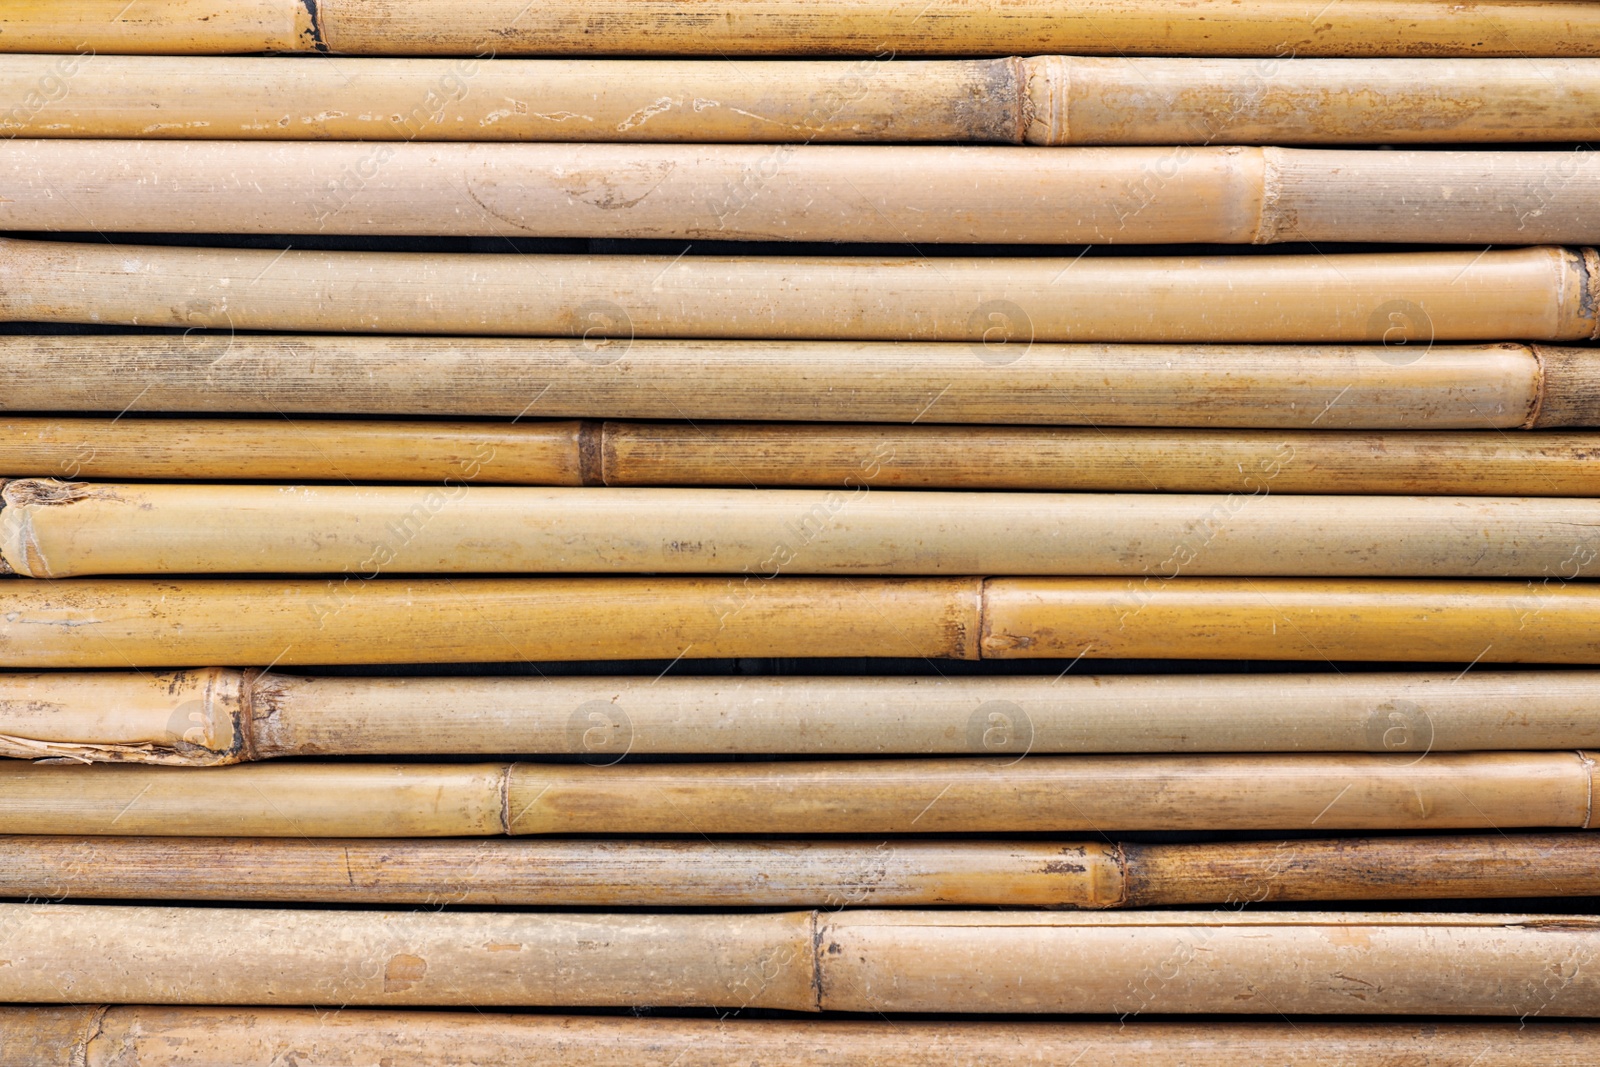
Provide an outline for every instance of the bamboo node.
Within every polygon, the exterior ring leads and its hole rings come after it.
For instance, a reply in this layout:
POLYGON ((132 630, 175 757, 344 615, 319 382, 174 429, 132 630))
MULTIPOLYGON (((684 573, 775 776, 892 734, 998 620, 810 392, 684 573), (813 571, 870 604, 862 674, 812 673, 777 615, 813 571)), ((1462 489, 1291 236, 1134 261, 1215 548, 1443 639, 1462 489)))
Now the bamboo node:
POLYGON ((1070 142, 1069 112, 1071 81, 1071 64, 1069 58, 1061 56, 1039 56, 1021 60, 1023 91, 1018 93, 1019 103, 1022 109, 1019 127, 1020 140, 1032 145, 1057 146, 1070 142))

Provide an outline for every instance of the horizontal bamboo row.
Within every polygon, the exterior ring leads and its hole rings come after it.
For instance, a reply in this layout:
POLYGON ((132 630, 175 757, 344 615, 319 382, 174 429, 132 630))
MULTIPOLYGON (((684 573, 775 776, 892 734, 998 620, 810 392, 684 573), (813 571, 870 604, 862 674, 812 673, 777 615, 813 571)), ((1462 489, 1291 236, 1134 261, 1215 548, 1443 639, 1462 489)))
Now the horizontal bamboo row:
POLYGON ((1591 821, 1593 753, 1568 751, 1512 753, 1192 755, 1106 755, 680 764, 489 764, 265 763, 200 769, 110 764, 86 766, 0 761, 0 834, 315 837, 455 837, 539 834, 876 834, 1092 832, 1103 830, 1422 830, 1534 827, 1587 829, 1591 821))
POLYGON ((810 907, 973 906, 1101 908, 1212 904, 1237 908, 1257 903, 1586 896, 1600 894, 1600 841, 1591 833, 1319 839, 1158 845, 1044 841, 937 841, 897 838, 875 842, 707 840, 503 840, 0 836, 0 895, 37 901, 66 899, 230 901, 339 905, 693 907, 810 907))
POLYGON ((3 578, 6 611, 0 615, 0 661, 10 668, 150 668, 238 662, 264 665, 465 663, 761 657, 891 657, 975 659, 1213 659, 1600 664, 1600 589, 1585 580, 1594 562, 1593 530, 1573 530, 1573 549, 1561 570, 1532 581, 1367 579, 1087 578, 885 578, 771 577, 753 572, 723 577, 376 578, 353 572, 322 580, 64 579, 45 583, 3 578))
POLYGON ((731 60, 502 60, 380 59, 337 63, 242 57, 0 55, 0 98, 23 103, 0 115, 0 132, 11 137, 394 141, 653 142, 737 143, 984 142, 1048 145, 1316 144, 1573 142, 1600 138, 1600 62, 1588 59, 1277 59, 1045 56, 896 62, 731 60))
MULTIPOLYGON (((1225 257, 938 258, 453 254, 127 246, 0 239, 0 320, 225 329, 229 336, 208 338, 216 360, 228 356, 232 330, 438 334, 552 335, 579 339, 567 347, 571 358, 590 365, 621 360, 634 338, 966 341, 968 358, 981 367, 1026 360, 1032 341, 1386 343, 1395 362, 1425 362, 1432 341, 1555 341, 1600 339, 1600 253, 1551 247, 1424 253, 1268 255, 1225 257)), ((512 392, 521 410, 532 411, 545 381, 512 392)), ((1577 360, 1570 372, 1584 376, 1583 397, 1597 392, 1593 368, 1577 360)))
POLYGON ((1590 208, 1600 194, 1600 153, 1517 151, 1377 151, 1192 146, 1037 149, 1005 146, 698 145, 506 144, 13 139, 0 159, 0 229, 19 231, 572 237, 577 238, 1008 244, 1263 244, 1313 241, 1487 244, 1600 243, 1600 221, 1590 208))
POLYGON ((379 756, 453 754, 578 755, 595 762, 662 754, 884 755, 1187 752, 1417 752, 1600 749, 1600 675, 1593 671, 1301 674, 919 677, 305 677, 266 672, 210 669, 172 673, 120 672, 0 674, 0 755, 201 766, 293 756, 379 756))
POLYGON ((648 55, 990 55, 1049 53, 1287 56, 1600 56, 1600 10, 1584 0, 1491 0, 1465 7, 1446 0, 1350 0, 1334 12, 1306 0, 1255 0, 1246 6, 1224 0, 1200 0, 1177 7, 1159 0, 1080 0, 1064 11, 1054 0, 1015 0, 999 8, 987 0, 961 0, 928 9, 889 0, 711 0, 685 12, 683 0, 555 0, 530 7, 525 0, 479 0, 468 6, 445 0, 174 0, 130 11, 124 0, 12 0, 0 14, 0 48, 8 51, 148 54, 286 52, 413 56, 648 55))
POLYGON ((1178 911, 1132 917, 1113 913, 851 911, 753 914, 611 914, 292 911, 51 904, 0 906, 10 965, 0 969, 0 1000, 26 1003, 97 1002, 211 1005, 718 1007, 809 1011, 1016 1013, 1250 1013, 1415 1014, 1580 1017, 1600 1013, 1600 980, 1584 963, 1600 950, 1600 925, 1581 916, 1303 913, 1276 917, 1178 911))

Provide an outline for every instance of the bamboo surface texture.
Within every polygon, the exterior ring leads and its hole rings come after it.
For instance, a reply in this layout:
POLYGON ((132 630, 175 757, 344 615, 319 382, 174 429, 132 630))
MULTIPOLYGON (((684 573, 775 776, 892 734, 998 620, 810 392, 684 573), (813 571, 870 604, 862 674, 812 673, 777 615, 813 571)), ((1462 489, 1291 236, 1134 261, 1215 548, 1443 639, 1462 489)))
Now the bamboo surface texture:
POLYGON ((0 834, 316 837, 450 837, 540 834, 875 834, 1091 832, 1102 830, 1434 830, 1533 827, 1588 829, 1591 819, 1592 753, 1521 753, 1190 755, 1109 755, 680 764, 478 764, 266 763, 212 768, 0 762, 0 834))
POLYGON ((1600 54, 1600 11, 1584 0, 1489 0, 1466 7, 1444 0, 1349 0, 1332 12, 1309 0, 1256 0, 1245 7, 1222 0, 1203 0, 1178 7, 1156 0, 1083 0, 1066 10, 1051 0, 1019 0, 999 8, 987 0, 959 0, 930 10, 894 0, 563 0, 529 7, 524 0, 480 0, 467 7, 445 0, 182 0, 130 11, 120 0, 11 0, 0 20, 0 47, 8 51, 126 53, 328 52, 361 55, 847 55, 868 56, 1068 53, 1280 56, 1567 56, 1600 54))
POLYGON ((1103 908, 1187 904, 1238 907, 1267 902, 1376 901, 1593 896, 1600 890, 1600 840, 1581 833, 1320 839, 1161 845, 1045 841, 811 840, 504 840, 0 836, 0 895, 37 901, 70 899, 220 901, 420 906, 805 907, 977 906, 1103 908))
POLYGON ((1286 496, 1262 490, 1251 495, 1096 494, 876 491, 866 484, 839 490, 475 487, 465 483, 433 487, 95 483, 20 478, 0 489, 0 567, 31 578, 153 574, 549 574, 960 575, 1539 578, 1584 570, 1572 556, 1586 529, 1600 530, 1600 498, 1537 498, 1286 496))
POLYGON ((739 914, 338 912, 71 905, 0 905, 10 966, 0 971, 0 999, 26 1003, 95 1002, 213 1005, 721 1007, 809 1011, 1024 1013, 1260 1013, 1269 1002, 1285 1013, 1591 1016, 1600 1011, 1600 981, 1578 961, 1600 952, 1600 927, 1579 916, 1314 912, 1274 916, 1178 911, 1132 917, 1114 913, 852 911, 739 914))
MULTIPOLYGON (((407 449, 435 440, 460 480, 513 480, 502 469, 542 471, 559 484, 577 484, 570 455, 579 426, 538 423, 551 416, 695 420, 716 452, 757 463, 733 433, 769 434, 776 449, 780 431, 703 426, 707 419, 1127 426, 1502 430, 1600 425, 1600 362, 1590 349, 1513 345, 1122 345, 752 342, 323 336, 260 337, 202 331, 183 335, 0 336, 6 406, 11 411, 104 411, 121 417, 115 421, 5 422, 0 430, 0 471, 14 475, 114 476, 103 463, 113 450, 154 457, 179 448, 216 454, 219 464, 245 453, 264 460, 286 446, 270 444, 264 424, 143 422, 138 412, 503 416, 534 425, 489 430, 468 441, 458 428, 435 425, 407 449)), ((297 423, 282 428, 321 470, 360 472, 375 453, 395 455, 390 428, 297 423)), ((673 428, 608 427, 596 449, 590 423, 587 453, 604 468, 644 461, 673 428)), ((873 442, 871 461, 850 473, 874 478, 895 467, 873 442)), ((806 429, 818 439, 804 448, 806 460, 829 454, 825 429, 806 429)), ((1007 464, 1025 470, 1026 455, 1009 455, 1007 464)))
POLYGON ((0 756, 204 765, 285 757, 468 754, 576 755, 596 764, 658 754, 750 755, 1135 753, 1139 752, 1411 752, 1600 749, 1600 679, 1592 671, 1205 675, 918 677, 413 677, 311 677, 215 669, 171 673, 111 672, 0 674, 0 756))
MULTIPOLYGON (((439 334, 549 335, 582 338, 569 352, 585 363, 611 363, 634 337, 966 341, 975 362, 1007 364, 1025 358, 1029 341, 1387 343, 1391 349, 1447 341, 1562 341, 1600 338, 1600 254, 1552 247, 1427 253, 1268 255, 1231 257, 945 258, 444 254, 127 246, 0 240, 0 317, 6 320, 228 329, 439 334)), ((540 391, 532 387, 519 407, 528 408, 540 391)))
POLYGON ((1600 243, 1600 223, 1591 206, 1600 195, 1600 152, 1324 150, 1241 147, 790 146, 780 152, 763 145, 451 144, 404 143, 13 139, 0 159, 0 229, 19 231, 574 237, 579 238, 1003 244, 1268 244, 1282 242, 1600 243))
POLYGON ((297 1062, 333 1067, 360 1067, 381 1060, 389 1067, 479 1067, 483 1064, 540 1064, 549 1067, 749 1067, 850 1067, 865 1062, 893 1067, 940 1067, 952 1063, 978 1063, 1006 1067, 1075 1061, 1077 1067, 1128 1067, 1157 1060, 1194 1067, 1227 1067, 1262 1062, 1289 1067, 1415 1067, 1476 1061, 1473 1067, 1591 1067, 1600 1050, 1600 1026, 1541 1021, 1389 1023, 1330 1021, 1159 1021, 1040 1023, 995 1022, 701 1020, 652 1017, 312 1009, 222 1009, 84 1005, 66 1008, 0 1008, 0 1056, 36 1067, 116 1067, 134 1055, 143 1067, 188 1067, 216 1062, 255 1067, 297 1062))
MULTIPOLYGON (((233 662, 265 665, 530 662, 575 660, 865 656, 976 659, 1211 659, 1600 664, 1600 589, 1557 572, 1532 581, 1363 579, 1103 578, 978 578, 680 577, 368 579, 354 572, 323 580, 65 579, 48 582, 3 579, 7 610, 0 618, 0 661, 12 668, 145 668, 233 662)), ((1593 564, 1592 546, 1578 530, 1568 568, 1593 564)))
POLYGON ((0 132, 12 137, 395 141, 654 142, 735 143, 950 142, 1055 145, 1312 144, 1573 142, 1600 138, 1600 61, 1585 59, 1276 59, 1046 56, 897 62, 732 60, 483 60, 375 59, 339 62, 232 57, 6 55, 0 58, 0 98, 23 102, 0 116, 0 132))

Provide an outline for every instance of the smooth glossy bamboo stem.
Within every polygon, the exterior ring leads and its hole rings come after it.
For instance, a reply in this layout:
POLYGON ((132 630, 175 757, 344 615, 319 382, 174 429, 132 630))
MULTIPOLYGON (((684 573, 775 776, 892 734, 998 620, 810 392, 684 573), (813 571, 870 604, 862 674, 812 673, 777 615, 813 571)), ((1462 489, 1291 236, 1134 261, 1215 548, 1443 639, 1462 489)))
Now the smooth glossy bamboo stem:
MULTIPOLYGON (((586 364, 617 362, 635 337, 964 341, 975 365, 1025 361, 1031 341, 1387 343, 1397 361, 1410 362, 1432 342, 1500 340, 1556 341, 1600 338, 1600 257, 1595 252, 1547 247, 1463 252, 1209 257, 892 259, 813 257, 448 254, 244 250, 0 240, 0 318, 18 321, 305 331, 566 336, 568 357, 586 364)), ((514 392, 523 411, 538 403, 542 384, 514 392)), ((216 359, 229 355, 228 338, 209 338, 216 359)))

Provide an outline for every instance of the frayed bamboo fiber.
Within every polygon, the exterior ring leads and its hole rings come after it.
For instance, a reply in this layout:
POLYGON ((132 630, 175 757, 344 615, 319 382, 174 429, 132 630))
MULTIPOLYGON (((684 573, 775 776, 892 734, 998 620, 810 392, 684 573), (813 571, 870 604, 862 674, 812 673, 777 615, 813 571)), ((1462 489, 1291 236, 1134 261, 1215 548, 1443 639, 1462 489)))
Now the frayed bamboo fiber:
POLYGON ((467 754, 577 755, 593 763, 660 754, 980 754, 1352 751, 1395 752, 1600 749, 1600 676, 1590 671, 1106 676, 874 677, 316 677, 213 669, 162 674, 93 672, 0 675, 0 756, 204 765, 284 757, 467 754))
MULTIPOLYGON (((965 356, 984 369, 1025 359, 1032 341, 1385 343, 1406 363, 1431 342, 1501 340, 1556 341, 1600 338, 1600 254, 1552 247, 1462 252, 1103 258, 920 258, 463 254, 349 252, 132 246, 0 239, 0 317, 7 320, 229 329, 444 334, 556 335, 582 339, 567 346, 570 359, 606 365, 625 354, 632 337, 969 341, 965 356)), ((524 412, 538 404, 543 383, 511 392, 524 412)), ((229 340, 213 338, 214 359, 228 356, 229 340)), ((1597 391, 1589 369, 1585 396, 1597 391)))
POLYGON ((61 1008, 0 1008, 0 1057, 31 1067, 195 1067, 201 1063, 261 1067, 313 1062, 322 1067, 477 1067, 492 1064, 556 1067, 842 1067, 946 1067, 954 1063, 1004 1067, 1071 1062, 1077 1067, 1127 1067, 1158 1062, 1210 1067, 1269 1062, 1280 1067, 1417 1067, 1470 1062, 1476 1067, 1590 1067, 1600 1055, 1600 1026, 1541 1021, 1388 1023, 1330 1021, 1148 1022, 1140 1020, 1056 1023, 705 1019, 651 1017, 311 1009, 226 1009, 96 1006, 61 1008))
POLYGON ((1254 903, 1591 896, 1600 892, 1600 841, 1591 833, 1319 839, 1166 845, 1047 841, 801 840, 478 840, 0 836, 0 895, 37 901, 74 899, 278 902, 332 905, 698 907, 983 906, 1101 908, 1183 904, 1240 907, 1254 903))
MULTIPOLYGON (((4 578, 5 613, 0 614, 0 662, 11 668, 143 668, 231 662, 269 665, 529 662, 574 660, 866 656, 970 659, 1132 658, 1600 664, 1600 591, 1584 578, 1597 557, 1591 534, 1574 530, 1573 549, 1559 570, 1532 581, 1363 579, 1097 578, 843 578, 742 575, 722 577, 373 578, 371 570, 320 580, 64 579, 43 583, 4 578)), ((1206 549, 1203 532, 1173 546, 1171 558, 1180 571, 1206 549)))
POLYGON ((492 144, 14 139, 0 158, 0 229, 18 231, 578 237, 582 238, 1005 244, 1424 242, 1527 245, 1599 243, 1600 152, 1337 150, 1193 146, 1056 148, 953 146, 492 144))
MULTIPOLYGON (((5 402, 10 411, 106 411, 119 421, 9 421, 0 426, 1 471, 38 475, 113 474, 99 464, 113 448, 152 457, 191 441, 226 462, 271 452, 266 424, 216 423, 211 434, 195 422, 141 422, 138 412, 366 414, 669 419, 834 421, 1124 426, 1502 430, 1600 425, 1600 361, 1591 349, 1512 345, 1309 346, 1305 345, 1070 345, 1034 343, 1014 347, 870 342, 599 340, 328 336, 261 337, 201 332, 180 335, 0 336, 5 402), (54 448, 55 466, 28 468, 34 447, 54 448)), ((446 474, 483 480, 511 480, 503 468, 547 470, 544 448, 565 449, 569 428, 536 423, 513 430, 484 428, 467 458, 481 462, 446 474), (516 447, 517 435, 555 433, 529 456, 516 447)), ((386 430, 297 422, 280 428, 323 470, 364 470, 386 430), (343 453, 332 467, 330 446, 343 453)), ((643 427, 610 427, 616 455, 589 457, 606 463, 641 462, 652 441, 643 427)), ((446 445, 461 428, 432 424, 427 438, 446 445)), ((894 465, 878 462, 851 473, 874 475, 894 465)), ((714 447, 738 456, 741 446, 726 438, 714 447)))
POLYGON ((1275 916, 1180 911, 1139 916, 1099 913, 855 911, 752 914, 609 914, 378 912, 66 905, 0 905, 9 966, 0 970, 0 999, 11 1002, 150 1003, 210 1005, 717 1007, 803 1011, 1021 1013, 1220 1013, 1411 1014, 1583 1017, 1600 1013, 1600 981, 1585 963, 1600 951, 1600 925, 1582 916, 1314 912, 1275 916))
POLYGON ((0 761, 0 834, 315 837, 437 837, 547 834, 873 834, 1095 832, 1102 830, 1424 830, 1526 827, 1589 828, 1594 762, 1591 752, 1524 753, 1189 755, 1103 755, 648 765, 268 763, 198 769, 110 764, 83 766, 0 761))
POLYGON ((1575 142, 1600 138, 1600 62, 1586 59, 1224 59, 1060 56, 934 61, 593 60, 370 59, 358 62, 232 57, 6 55, 0 58, 0 98, 20 102, 0 116, 0 133, 13 137, 291 140, 772 143, 885 142, 985 142, 1048 145, 1314 144, 1575 142))
POLYGON ((524 0, 320 0, 172 0, 147 8, 119 0, 11 0, 0 15, 0 50, 27 52, 186 54, 275 51, 410 56, 633 55, 998 55, 1058 52, 1258 56, 1567 56, 1600 54, 1600 10, 1582 0, 1489 0, 1466 7, 1446 0, 1347 0, 1332 12, 1309 0, 1202 0, 1179 7, 1156 0, 1082 0, 1065 9, 1054 0, 1017 0, 999 7, 989 0, 960 0, 930 8, 884 0, 714 0, 687 5, 681 0, 560 0, 531 6, 524 0))
POLYGON ((529 488, 474 486, 460 478, 438 487, 95 483, 20 478, 0 488, 0 565, 30 578, 154 574, 705 574, 1161 576, 1537 578, 1581 569, 1570 558, 1585 529, 1600 530, 1600 499, 1544 498, 1286 496, 1271 492, 1266 480, 1250 495, 1096 494, 874 491, 864 479, 837 491, 697 488, 529 488), (1174 560, 1175 546, 1202 543, 1187 560, 1174 560))

